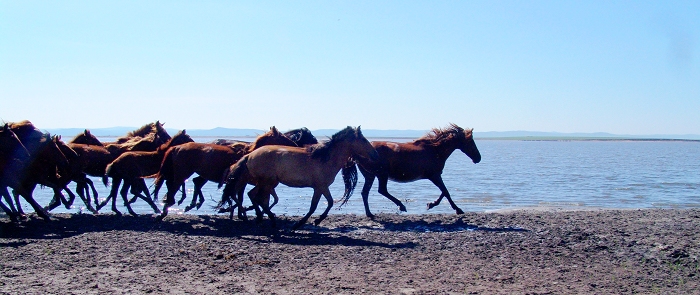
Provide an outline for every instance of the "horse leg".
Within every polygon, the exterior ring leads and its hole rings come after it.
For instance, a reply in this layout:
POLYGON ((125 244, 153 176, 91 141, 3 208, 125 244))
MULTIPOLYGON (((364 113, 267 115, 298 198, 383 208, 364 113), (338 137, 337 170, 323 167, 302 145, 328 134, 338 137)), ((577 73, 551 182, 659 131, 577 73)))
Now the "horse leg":
POLYGON ((165 198, 163 208, 160 215, 156 218, 156 221, 161 221, 167 216, 168 212, 168 208, 174 205, 175 203, 174 195, 177 193, 178 189, 181 185, 176 183, 172 180, 166 180, 166 185, 168 189, 168 191, 165 198))
POLYGON ((435 201, 431 203, 428 203, 428 209, 430 209, 438 205, 443 197, 446 197, 451 206, 456 212, 456 214, 464 214, 464 212, 455 204, 451 198, 449 193, 444 184, 442 178, 438 175, 439 176, 429 178, 429 180, 435 184, 441 191, 441 194, 439 198, 435 201))
MULTIPOLYGON (((262 211, 267 214, 271 222, 272 227, 276 227, 276 219, 275 214, 270 211, 269 202, 269 198, 272 188, 268 187, 264 187, 259 190, 256 197, 256 201, 259 206, 262 207, 262 211)), ((262 215, 258 216, 258 218, 262 219, 262 215)))
MULTIPOLYGON (((120 192, 121 197, 122 197, 124 204, 124 205, 127 209, 128 212, 133 216, 137 216, 139 215, 135 212, 134 212, 130 205, 128 195, 131 187, 131 191, 136 190, 136 186, 132 186, 132 182, 128 179, 124 179, 124 183, 120 192)), ((114 206, 112 210, 116 209, 114 206)))
POLYGON ((370 193, 375 177, 375 175, 367 171, 365 171, 360 165, 360 171, 363 175, 365 180, 361 193, 362 198, 365 210, 365 215, 371 219, 374 219, 374 215, 371 212, 369 208, 368 201, 369 191, 370 193))
POLYGON ((2 199, 0 199, 0 206, 5 212, 8 216, 10 218, 11 222, 17 222, 18 220, 18 216, 12 203, 12 199, 10 197, 6 187, 3 187, 1 192, 3 199, 7 202, 10 207, 6 206, 2 201, 2 199))
POLYGON ((314 222, 315 225, 318 226, 318 224, 326 218, 329 212, 332 207, 334 202, 329 190, 328 187, 327 187, 322 190, 322 193, 326 199, 328 204, 327 207, 321 215, 314 222))
MULTIPOLYGON (((265 213, 262 199, 264 198, 264 194, 259 186, 256 186, 248 192, 248 196, 252 204, 249 208, 255 210, 256 216, 256 221, 261 222, 265 213)), ((239 201, 242 203, 242 200, 239 201)))
POLYGON ((300 220, 292 226, 292 231, 297 229, 306 223, 311 215, 313 214, 316 209, 320 199, 322 193, 318 189, 314 189, 314 193, 312 199, 309 212, 300 220))
MULTIPOLYGON (((60 191, 60 189, 54 188, 51 189, 55 192, 52 199, 49 203, 43 210, 50 211, 61 205, 61 203, 67 203, 67 201, 64 202, 65 198, 60 191)), ((69 205, 67 209, 71 208, 70 207, 69 205)))
MULTIPOLYGON (((137 185, 132 186, 131 191, 131 192, 134 196, 134 199, 139 198, 143 199, 145 201, 151 206, 155 213, 161 213, 160 209, 157 206, 150 196, 146 196, 141 193, 144 192, 145 181, 144 183, 143 180, 144 179, 140 179, 136 181, 137 185)), ((146 187, 145 191, 147 191, 146 187)), ((131 200, 130 203, 132 203, 131 200)))
POLYGON ((8 203, 9 208, 12 212, 17 213, 17 210, 15 209, 14 202, 11 197, 7 188, 8 187, 4 187, 1 192, 2 194, 3 199, 8 203))
POLYGON ((14 201, 16 205, 17 209, 17 213, 19 214, 21 219, 24 219, 25 217, 25 213, 22 208, 19 197, 20 197, 20 193, 17 192, 17 190, 13 189, 13 193, 14 201))
POLYGON ((15 212, 8 207, 0 200, 0 206, 5 213, 7 214, 11 221, 12 222, 17 222, 18 220, 16 215, 15 212))
MULTIPOLYGON (((32 193, 35 187, 35 185, 30 186, 32 187, 27 188, 23 188, 19 195, 21 195, 33 208, 37 214, 37 215, 41 217, 46 221, 50 221, 50 218, 48 214, 33 198, 32 193)), ((18 204, 18 208, 19 206, 19 202, 17 202, 18 204)), ((18 198, 17 194, 16 197, 18 198)))
POLYGON ((195 182, 196 178, 193 181, 195 185, 195 189, 194 192, 195 196, 198 196, 198 201, 196 205, 197 210, 199 210, 203 204, 204 200, 205 201, 202 190, 203 186, 207 183, 207 180, 203 178, 202 177, 198 184, 198 182, 195 182))
POLYGON ((110 199, 113 199, 117 197, 119 187, 121 183, 121 179, 115 177, 112 181, 112 186, 110 192, 110 193, 106 199, 101 203, 97 205, 97 209, 98 211, 108 203, 110 199))
MULTIPOLYGON (((99 213, 92 207, 91 203, 91 200, 89 192, 87 188, 87 187, 84 188, 86 189, 82 190, 77 190, 78 195, 91 213, 95 214, 99 213)), ((75 199, 75 195, 66 187, 65 189, 71 197, 71 201, 75 199)), ((72 201, 69 202, 69 206, 72 205, 72 201)), ((83 183, 83 187, 88 185, 84 184, 83 183)))
POLYGON ((147 185, 146 184, 145 179, 141 178, 139 178, 138 184, 140 187, 140 193, 146 194, 145 195, 153 202, 155 201, 153 197, 151 195, 147 185))
POLYGON ((88 191, 88 187, 90 188, 96 204, 98 203, 98 193, 94 185, 93 181, 89 179, 86 175, 83 175, 83 178, 84 186, 86 185, 88 186, 84 188, 86 197, 87 195, 87 197, 88 202, 90 199, 90 191, 88 191))
MULTIPOLYGON (((268 207, 271 209, 278 203, 279 199, 276 193, 275 189, 272 189, 271 194, 274 200, 272 204, 268 207)), ((268 201, 269 203, 269 198, 268 201)))
POLYGON ((200 207, 204 200, 203 194, 201 190, 201 189, 205 183, 206 184, 207 180, 199 176, 193 179, 194 189, 193 193, 193 197, 190 205, 186 206, 185 210, 186 212, 196 207, 198 210, 200 207), (198 204, 197 199, 198 195, 203 195, 201 196, 201 200, 198 204))
POLYGON ((378 192, 393 202, 394 202, 394 204, 398 206, 400 211, 405 212, 407 211, 406 208, 402 202, 393 196, 389 193, 387 188, 388 184, 388 176, 378 176, 378 181, 379 179, 378 186, 378 192))
MULTIPOLYGON (((117 199, 116 188, 115 190, 115 194, 116 195, 112 196, 112 211, 118 216, 122 216, 121 212, 118 211, 116 204, 117 199)), ((113 183, 117 183, 117 189, 122 180, 118 178, 113 178, 113 183)), ((127 186, 127 185, 126 181, 122 187, 122 192, 123 190, 123 188, 127 186)), ((113 189, 115 188, 113 184, 113 189)))

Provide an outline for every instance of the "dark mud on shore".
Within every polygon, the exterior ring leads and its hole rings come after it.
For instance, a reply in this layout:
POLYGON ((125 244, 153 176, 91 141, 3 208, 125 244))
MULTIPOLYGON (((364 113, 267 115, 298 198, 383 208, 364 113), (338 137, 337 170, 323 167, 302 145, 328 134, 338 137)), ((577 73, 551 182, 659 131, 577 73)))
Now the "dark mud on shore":
POLYGON ((700 210, 670 210, 593 210, 589 211, 527 210, 493 213, 467 213, 463 215, 407 215, 381 214, 373 221, 363 216, 351 215, 331 215, 318 226, 308 224, 295 233, 287 231, 300 216, 280 217, 277 229, 271 228, 267 220, 260 224, 228 219, 224 216, 173 215, 158 224, 152 216, 135 217, 107 215, 57 214, 48 223, 34 217, 17 225, 0 218, 0 294, 217 294, 230 293, 307 294, 311 293, 464 294, 618 294, 632 293, 655 294, 694 294, 700 287, 700 244, 700 210))

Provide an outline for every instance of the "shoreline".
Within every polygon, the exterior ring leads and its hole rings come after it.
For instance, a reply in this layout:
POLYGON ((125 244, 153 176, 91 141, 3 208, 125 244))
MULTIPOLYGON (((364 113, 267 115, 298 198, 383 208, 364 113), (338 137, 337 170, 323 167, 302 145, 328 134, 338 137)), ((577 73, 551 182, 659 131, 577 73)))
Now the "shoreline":
POLYGON ((53 222, 43 222, 33 214, 27 222, 12 225, 7 218, 0 219, 0 248, 2 252, 0 294, 34 294, 55 293, 93 294, 177 294, 272 293, 276 294, 325 293, 357 294, 362 293, 403 294, 554 294, 577 293, 615 294, 626 293, 694 293, 700 286, 700 234, 697 229, 700 219, 700 209, 598 209, 594 210, 516 210, 504 212, 467 212, 463 215, 447 214, 378 214, 374 221, 360 215, 332 214, 317 227, 309 223, 294 233, 288 230, 300 217, 279 215, 278 228, 271 228, 267 218, 261 223, 232 220, 220 215, 174 215, 157 224, 150 215, 141 217, 80 214, 53 214, 53 222))

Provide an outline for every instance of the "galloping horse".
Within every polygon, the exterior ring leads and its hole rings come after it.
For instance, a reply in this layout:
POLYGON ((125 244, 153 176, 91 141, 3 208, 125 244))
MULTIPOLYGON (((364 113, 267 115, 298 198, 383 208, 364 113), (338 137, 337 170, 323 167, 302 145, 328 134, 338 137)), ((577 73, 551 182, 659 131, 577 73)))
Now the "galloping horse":
MULTIPOLYGON (((239 200, 242 199, 242 188, 248 183, 254 184, 258 190, 257 197, 250 200, 262 207, 274 226, 275 222, 274 214, 270 210, 268 204, 258 201, 266 198, 279 183, 292 187, 312 187, 314 191, 309 212, 293 226, 293 230, 303 225, 314 212, 322 194, 326 199, 328 204, 326 209, 315 222, 316 226, 326 217, 334 202, 329 189, 339 171, 346 166, 350 157, 365 157, 374 159, 378 157, 377 152, 362 134, 360 128, 354 128, 348 127, 333 135, 328 141, 307 147, 264 146, 257 149, 244 157, 233 166, 224 191, 235 192, 239 193, 239 200)), ((346 194, 342 199, 346 201, 353 190, 346 187, 346 194)))
POLYGON ((446 161, 456 148, 472 159, 473 163, 480 163, 481 156, 473 139, 472 129, 466 130, 452 123, 446 129, 434 129, 423 137, 408 143, 401 143, 382 141, 375 141, 371 143, 379 154, 379 160, 373 161, 363 158, 356 158, 361 173, 365 178, 362 194, 365 212, 368 217, 373 218, 368 205, 368 196, 375 178, 379 178, 379 185, 378 192, 395 203, 402 211, 406 211, 405 206, 387 191, 387 184, 389 179, 398 182, 410 182, 420 179, 428 179, 441 190, 441 195, 437 200, 427 205, 429 210, 438 205, 444 196, 458 215, 464 213, 452 200, 449 193, 444 184, 441 175, 446 161))
POLYGON ((106 176, 112 177, 112 188, 110 194, 104 202, 98 206, 98 210, 106 204, 111 198, 112 202, 112 211, 118 215, 122 215, 116 208, 116 198, 120 183, 124 180, 124 184, 121 191, 121 195, 130 214, 138 216, 131 208, 130 204, 134 202, 136 198, 140 198, 147 202, 153 209, 156 213, 160 213, 160 209, 155 204, 151 198, 143 178, 158 173, 160 165, 167 150, 172 147, 189 142, 194 142, 190 136, 186 134, 186 130, 182 130, 161 146, 155 151, 137 151, 127 152, 122 154, 106 167, 106 176), (131 202, 127 198, 127 194, 131 187, 131 193, 136 196, 131 202), (144 191, 149 197, 141 195, 144 191))
POLYGON ((295 146, 297 145, 281 133, 273 126, 270 131, 260 136, 248 147, 235 149, 231 147, 213 144, 197 143, 193 142, 180 145, 172 148, 167 151, 162 162, 155 181, 154 195, 156 195, 164 181, 168 189, 161 215, 157 218, 160 220, 167 216, 168 208, 175 204, 174 196, 187 178, 196 173, 205 181, 221 182, 225 171, 234 163, 240 159, 244 154, 264 145, 278 145, 295 146))
MULTIPOLYGON (((0 131, 0 184, 2 184, 6 171, 12 171, 11 165, 16 164, 20 164, 24 161, 27 161, 31 156, 28 150, 24 146, 20 140, 10 128, 8 123, 5 123, 0 131)), ((0 189, 0 193, 10 207, 7 207, 0 198, 0 206, 10 218, 12 222, 17 221, 17 214, 12 200, 6 187, 2 186, 0 189)))
MULTIPOLYGON (((302 147, 316 144, 319 142, 314 135, 305 127, 295 129, 285 132, 284 135, 294 142, 297 146, 302 147)), ((224 140, 220 139, 213 142, 212 143, 227 145, 234 147, 243 143, 250 145, 250 143, 239 141, 224 140)), ((227 208, 220 208, 218 213, 230 212, 232 215, 235 207, 231 206, 227 208)), ((274 199, 273 203, 269 205, 271 209, 273 207, 278 203, 279 199, 277 195, 273 191, 272 195, 274 199)), ((201 195, 201 185, 198 185, 198 178, 194 178, 193 181, 195 185, 195 193, 199 191, 201 195)), ((254 202, 253 206, 246 208, 246 211, 253 209, 256 209, 257 216, 262 217, 258 207, 254 202)), ((223 185, 230 172, 228 169, 224 175, 224 180, 219 183, 219 189, 223 185)), ((255 188, 248 193, 250 198, 254 198, 258 190, 255 188)), ((225 195, 221 197, 226 200, 225 202, 231 203, 229 200, 230 196, 225 195)), ((235 203, 242 205, 242 198, 235 203)), ((259 200, 259 202, 265 202, 269 203, 269 200, 259 200)), ((240 189, 246 188, 244 187, 240 189)))
MULTIPOLYGON (((69 162, 57 144, 62 144, 59 137, 45 134, 40 131, 30 122, 25 120, 17 123, 10 123, 10 127, 30 153, 30 158, 26 161, 12 161, 12 164, 7 167, 1 180, 0 189, 5 190, 8 186, 12 188, 15 196, 15 201, 18 216, 24 216, 19 199, 20 195, 31 205, 38 215, 48 221, 50 218, 46 212, 33 198, 32 193, 37 184, 48 186, 55 190, 64 188, 58 185, 60 177, 66 174, 69 168, 69 162)), ((69 157, 77 157, 76 153, 69 157)))

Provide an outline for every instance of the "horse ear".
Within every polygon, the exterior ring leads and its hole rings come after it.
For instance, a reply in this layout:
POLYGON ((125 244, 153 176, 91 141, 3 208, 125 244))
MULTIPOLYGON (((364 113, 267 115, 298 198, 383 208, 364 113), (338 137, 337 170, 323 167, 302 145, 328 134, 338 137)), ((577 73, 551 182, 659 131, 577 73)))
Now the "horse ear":
POLYGON ((184 135, 186 134, 186 130, 184 128, 182 131, 183 136, 184 135))
POLYGON ((273 132, 273 134, 278 134, 279 132, 277 128, 275 127, 277 126, 271 126, 270 129, 271 132, 273 132))
POLYGON ((9 124, 7 123, 5 123, 3 127, 3 131, 8 131, 9 129, 9 124))

